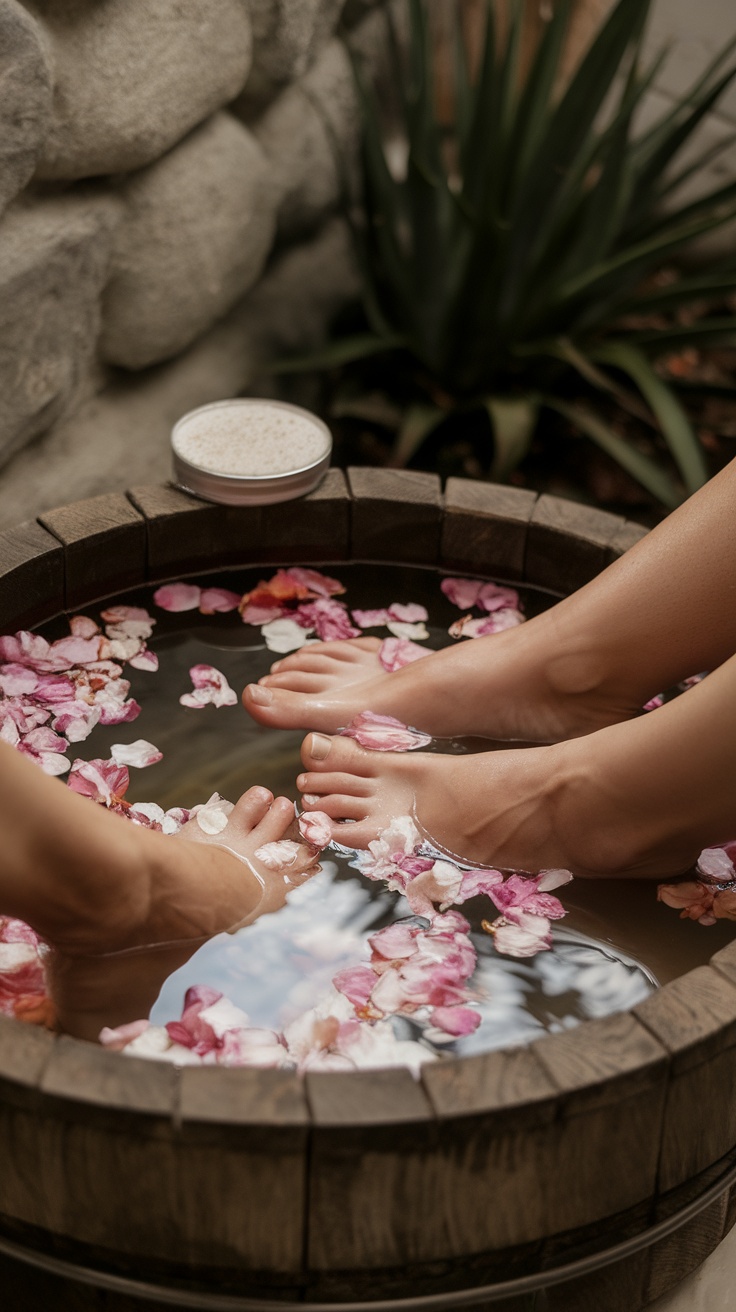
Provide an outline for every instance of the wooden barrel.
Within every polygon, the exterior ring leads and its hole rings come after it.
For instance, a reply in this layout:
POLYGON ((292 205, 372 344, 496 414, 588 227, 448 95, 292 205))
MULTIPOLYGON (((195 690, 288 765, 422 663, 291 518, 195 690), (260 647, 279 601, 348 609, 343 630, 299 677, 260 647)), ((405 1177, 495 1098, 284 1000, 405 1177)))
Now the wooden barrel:
MULTIPOLYGON (((0 1029, 0 1254, 14 1244, 117 1277, 283 1303, 398 1299, 489 1286, 557 1269, 641 1236, 698 1199, 733 1165, 736 1130, 736 942, 633 1009, 515 1049, 427 1065, 417 1081, 404 1069, 298 1075, 278 1070, 184 1068, 134 1059, 3 1019, 0 1029)), ((317 491, 290 506, 246 509, 210 506, 169 487, 142 487, 65 506, 0 535, 0 624, 6 633, 129 587, 231 565, 396 561, 571 591, 586 582, 643 535, 643 529, 609 514, 523 490, 451 478, 444 493, 434 475, 359 468, 331 472, 317 491)), ((715 1190, 709 1206, 677 1231, 605 1268, 549 1288, 547 1306, 555 1312, 636 1312, 682 1279, 711 1252, 734 1221, 734 1192, 715 1190)), ((51 1296, 24 1300, 26 1289, 47 1291, 53 1279, 0 1256, 0 1280, 22 1292, 14 1307, 47 1307, 51 1296)), ((77 1310, 159 1306, 58 1281, 77 1310)), ((515 1297, 497 1304, 489 1294, 486 1305, 507 1310, 529 1306, 515 1297)))

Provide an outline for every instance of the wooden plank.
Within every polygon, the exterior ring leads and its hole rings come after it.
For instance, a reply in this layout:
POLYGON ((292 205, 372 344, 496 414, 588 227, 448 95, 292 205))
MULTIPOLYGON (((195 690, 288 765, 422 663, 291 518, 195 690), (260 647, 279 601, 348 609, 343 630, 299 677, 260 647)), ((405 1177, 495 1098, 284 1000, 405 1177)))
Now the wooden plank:
POLYGON ((635 522, 626 520, 621 522, 620 528, 614 535, 609 544, 609 563, 618 558, 648 535, 649 530, 635 522))
POLYGON ((442 495, 439 477, 434 474, 414 471, 351 467, 347 471, 350 492, 352 497, 351 552, 353 559, 434 565, 439 560, 442 513, 442 495))
POLYGON ((645 1292, 645 1306, 673 1290, 685 1279, 695 1271, 717 1247, 724 1235, 729 1196, 725 1194, 691 1221, 671 1235, 659 1241, 648 1252, 650 1266, 645 1292))
POLYGON ((111 493, 83 500, 43 513, 39 521, 64 547, 65 571, 65 608, 72 610, 115 592, 141 585, 145 580, 145 558, 146 546, 145 525, 142 517, 123 494, 111 493))
POLYGON ((267 1285, 299 1280, 303 1274, 307 1154, 309 1112, 302 1080, 293 1071, 186 1068, 181 1075, 180 1130, 177 1139, 178 1202, 177 1225, 190 1262, 248 1271, 248 1281, 267 1285))
POLYGON ((525 578, 529 583, 550 588, 565 595, 582 586, 606 567, 610 560, 610 546, 616 535, 621 532, 623 521, 619 516, 543 493, 539 498, 533 510, 529 526, 524 570, 525 578))
POLYGON ((125 1057, 64 1036, 57 1043, 41 1078, 41 1091, 46 1094, 34 1123, 37 1162, 34 1209, 20 1219, 86 1244, 96 1245, 136 1257, 140 1255, 180 1261, 181 1240, 176 1228, 177 1176, 175 1165, 174 1118, 176 1107, 177 1072, 166 1064, 125 1057))
POLYGON ((0 1163, 0 1214, 25 1219, 36 1215, 38 1208, 40 1159, 37 1126, 38 1112, 43 1100, 40 1090, 42 1076, 54 1050, 57 1039, 47 1031, 6 1018, 0 1018, 0 1163))
POLYGON ((440 556, 440 566, 447 570, 473 574, 479 573, 510 581, 523 581, 528 526, 537 498, 536 493, 523 489, 466 479, 449 478, 445 490, 440 556))
POLYGON ((4 634, 30 627, 64 609, 64 552, 57 539, 35 521, 26 521, 0 534, 0 632, 4 634))
POLYGON ((635 1254, 589 1275, 549 1288, 546 1294, 546 1312, 640 1312, 645 1306, 645 1292, 648 1273, 648 1256, 646 1252, 635 1254))
POLYGON ((448 1251, 448 1241, 435 1203, 444 1187, 439 1161, 437 1129, 432 1110, 422 1089, 405 1068, 348 1073, 314 1073, 305 1077, 312 1118, 312 1136, 308 1212, 307 1263, 311 1272, 355 1270, 369 1273, 376 1269, 436 1259, 448 1251))
POLYGON ((349 555, 349 495, 344 474, 338 469, 330 469, 314 492, 293 501, 262 507, 235 507, 215 505, 201 500, 168 485, 134 486, 128 493, 131 502, 147 521, 147 566, 149 579, 156 580, 226 567, 263 563, 284 564, 323 563, 346 560, 349 555))
POLYGON ((653 1197, 656 1192, 658 1155, 668 1067, 666 1050, 629 1012, 590 1022, 566 1033, 544 1037, 533 1044, 533 1050, 559 1092, 559 1112, 548 1154, 548 1234, 567 1231, 625 1211, 653 1197))
POLYGON ((548 1210, 550 1153, 558 1102, 557 1089, 532 1049, 521 1048, 425 1066, 422 1075, 423 1084, 439 1122, 442 1185, 433 1202, 447 1237, 448 1253, 471 1254, 538 1242, 547 1235, 550 1219, 548 1210))
POLYGON ((724 1095, 724 1091, 732 1088, 736 1079, 736 989, 722 974, 708 966, 698 968, 666 985, 634 1009, 635 1014, 671 1055, 671 1074, 664 1116, 659 1175, 659 1191, 665 1192, 681 1184, 716 1162, 736 1146, 736 1100, 724 1095))

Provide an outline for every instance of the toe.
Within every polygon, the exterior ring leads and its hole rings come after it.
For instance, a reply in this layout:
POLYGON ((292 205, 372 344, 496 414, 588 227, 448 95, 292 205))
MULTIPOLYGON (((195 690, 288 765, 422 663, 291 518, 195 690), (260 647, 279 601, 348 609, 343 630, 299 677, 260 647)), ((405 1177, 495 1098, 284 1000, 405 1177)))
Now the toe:
POLYGON ((348 794, 331 793, 323 797, 318 798, 315 805, 307 804, 304 798, 305 811, 319 810, 335 821, 348 820, 365 820, 369 814, 371 799, 348 794))
POLYGON ((266 676, 258 682, 260 687, 283 689, 299 693, 318 693, 324 691, 334 683, 334 678, 326 674, 295 670, 288 670, 266 676))
POLYGON ((375 822, 369 818, 355 822, 346 819, 345 823, 334 823, 332 831, 333 841, 338 844, 347 848, 362 850, 367 849, 370 843, 377 838, 379 829, 375 822))
POLYGON ((228 823, 237 826, 242 833, 247 834, 257 826, 266 816, 273 801, 273 795, 267 788, 256 786, 251 788, 240 797, 230 815, 228 823))
POLYGON ((297 786, 302 794, 302 801, 306 806, 313 805, 318 806, 325 795, 336 793, 361 797, 371 796, 372 790, 372 781, 364 777, 344 772, 332 772, 318 773, 302 773, 297 779, 297 786), (313 796, 315 801, 310 801, 313 796))
POLYGON ((310 712, 308 700, 301 694, 279 689, 273 689, 260 684, 248 684, 243 692, 242 701, 245 708, 256 721, 270 727, 307 728, 314 724, 314 719, 310 712))
MULTIPOLYGON (((375 758, 380 757, 381 753, 365 751, 350 739, 338 736, 329 737, 321 732, 307 734, 301 748, 301 758, 306 770, 321 773, 337 771, 356 776, 373 777, 378 771, 375 758)), ((307 788, 308 793, 317 790, 313 788, 307 788)))
POLYGON ((258 846, 282 839, 294 822, 295 812, 294 804, 287 798, 282 796, 275 799, 253 832, 253 837, 258 846))

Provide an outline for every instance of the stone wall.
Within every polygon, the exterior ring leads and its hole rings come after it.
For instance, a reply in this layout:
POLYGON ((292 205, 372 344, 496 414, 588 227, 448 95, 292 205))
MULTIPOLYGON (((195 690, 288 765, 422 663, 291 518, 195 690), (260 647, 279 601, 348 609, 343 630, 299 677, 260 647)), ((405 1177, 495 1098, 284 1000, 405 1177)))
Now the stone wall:
POLYGON ((333 143, 354 159, 358 130, 349 60, 334 32, 344 10, 368 59, 379 57, 380 25, 364 0, 250 0, 0 0, 0 468, 0 500, 17 519, 51 459, 63 450, 85 492, 129 481, 131 462, 158 477, 168 472, 166 438, 171 421, 186 408, 251 386, 267 352, 306 346, 322 334, 329 318, 355 284, 346 233, 335 217, 342 188, 333 143))
MULTIPOLYGON (((167 476, 169 426, 184 410, 222 396, 269 387, 262 370, 266 356, 315 344, 335 311, 356 286, 349 241, 337 213, 341 185, 333 147, 337 140, 347 160, 354 159, 359 130, 349 62, 335 31, 342 18, 374 67, 380 59, 382 25, 370 0, 47 0, 0 0, 0 526, 64 499, 167 476)), ((689 0, 654 0, 650 50, 669 40, 673 48, 647 107, 654 114, 670 104, 736 29, 733 0, 701 0, 695 12, 689 0)), ((575 0, 571 62, 614 0, 575 0)), ((694 152, 702 154, 736 127, 736 87, 705 125, 694 152)), ((736 174, 734 148, 708 166, 707 181, 715 185, 736 174)), ((548 12, 550 0, 527 0, 529 22, 548 12)))

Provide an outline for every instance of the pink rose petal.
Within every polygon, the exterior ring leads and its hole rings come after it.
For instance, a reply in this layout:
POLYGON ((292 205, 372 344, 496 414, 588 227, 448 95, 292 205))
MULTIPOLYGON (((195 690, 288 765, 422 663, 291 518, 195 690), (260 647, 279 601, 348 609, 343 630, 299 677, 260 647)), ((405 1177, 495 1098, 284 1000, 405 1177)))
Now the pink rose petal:
POLYGON ((292 616, 303 628, 314 629, 321 641, 340 640, 360 636, 360 631, 351 624, 347 608, 341 603, 329 598, 320 598, 316 601, 304 603, 298 606, 292 616))
POLYGON ((148 649, 143 649, 129 659, 130 666, 136 669, 148 672, 156 672, 159 668, 159 659, 156 653, 148 649))
POLYGON ((333 983, 336 989, 347 997, 356 1008, 364 1008, 368 1005, 372 991, 377 981, 377 975, 367 966, 358 965, 341 970, 333 977, 333 983))
POLYGON ((394 717, 379 715, 366 711, 355 717, 346 728, 341 731, 343 736, 354 738, 362 747, 370 750, 389 751, 408 751, 423 747, 432 741, 431 736, 410 728, 394 717))
POLYGON ((298 825, 301 834, 305 841, 318 850, 322 850, 332 842, 332 822, 329 816, 320 811, 304 812, 299 818, 298 825))
POLYGON ((202 589, 199 604, 200 611, 204 614, 227 613, 237 609, 240 602, 240 594, 221 588, 212 587, 202 589))
POLYGON ((298 586, 305 588, 320 597, 329 597, 346 592, 345 588, 340 582, 313 569, 304 567, 292 567, 284 573, 298 586))
POLYGON ((479 1012, 471 1008, 458 1005, 450 1007, 438 1007, 433 1010, 430 1017, 431 1023, 448 1034, 459 1037, 473 1033, 481 1023, 482 1018, 479 1012))
POLYGON ((0 689, 6 697, 30 695, 34 692, 39 682, 39 676, 30 668, 22 664, 14 663, 8 663, 0 666, 0 689))
POLYGON ((195 709, 200 709, 206 705, 211 704, 218 708, 237 704, 238 699, 237 695, 228 683, 224 675, 214 667, 204 664, 192 666, 189 672, 195 689, 193 694, 185 694, 179 698, 180 704, 195 709))
POLYGON ((198 586, 181 582, 175 582, 161 587, 154 593, 153 602, 160 608, 169 612, 177 613, 195 609, 199 607, 202 589, 198 586))
POLYGON ((412 624, 417 623, 422 623, 428 621, 428 613, 425 607, 416 603, 409 603, 405 604, 397 603, 392 603, 388 609, 389 619, 400 622, 412 624))
POLYGON ((358 625, 360 629, 382 626, 388 622, 389 614, 387 608, 370 610, 354 609, 351 613, 354 623, 358 625))

